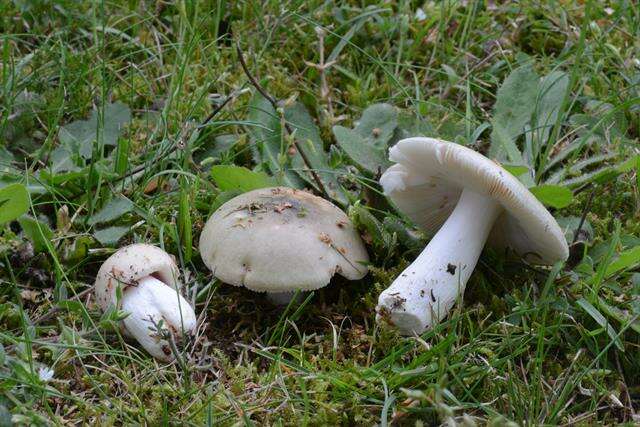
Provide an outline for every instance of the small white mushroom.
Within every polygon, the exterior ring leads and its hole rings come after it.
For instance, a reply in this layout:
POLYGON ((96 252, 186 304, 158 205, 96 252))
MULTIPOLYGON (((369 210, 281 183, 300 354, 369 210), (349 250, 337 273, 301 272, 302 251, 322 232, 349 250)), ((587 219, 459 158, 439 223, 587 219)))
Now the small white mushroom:
POLYGON ((378 297, 377 319, 384 318, 406 335, 421 332, 446 316, 463 291, 486 241, 498 247, 509 247, 529 261, 538 264, 551 264, 568 258, 568 247, 562 231, 554 218, 538 200, 518 180, 499 165, 471 149, 452 143, 430 138, 410 138, 400 141, 390 149, 390 160, 396 163, 383 174, 380 180, 385 192, 398 208, 429 233, 435 234, 429 244, 413 263, 378 297))
POLYGON ((170 361, 174 356, 169 342, 161 336, 168 332, 175 342, 180 342, 184 336, 193 332, 196 326, 196 318, 193 308, 179 293, 181 285, 178 279, 178 269, 171 256, 159 248, 146 244, 134 244, 120 249, 105 261, 98 272, 95 283, 95 293, 98 304, 104 310, 116 302, 116 292, 119 285, 122 289, 122 297, 118 308, 130 313, 122 322, 124 332, 136 339, 146 351, 159 360, 170 361), (158 330, 159 325, 162 329, 158 330))
POLYGON ((202 232, 199 243, 201 256, 204 262, 222 282, 237 286, 243 286, 258 292, 267 292, 268 299, 277 304, 287 304, 296 290, 307 291, 324 287, 329 283, 332 276, 337 273, 350 280, 360 279, 366 275, 368 258, 363 242, 347 216, 338 208, 326 200, 304 191, 281 187, 256 190, 240 195, 222 205, 208 220, 202 232))

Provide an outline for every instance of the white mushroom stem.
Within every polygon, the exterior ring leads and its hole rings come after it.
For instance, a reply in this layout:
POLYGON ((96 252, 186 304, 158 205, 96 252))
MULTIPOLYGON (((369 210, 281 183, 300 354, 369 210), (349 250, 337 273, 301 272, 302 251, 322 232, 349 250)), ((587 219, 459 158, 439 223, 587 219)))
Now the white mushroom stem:
POLYGON ((394 324, 403 335, 418 334, 446 316, 459 296, 463 294, 467 282, 476 265, 477 261, 495 221, 502 210, 501 206, 490 198, 486 197, 465 189, 450 216, 416 260, 379 296, 377 311, 379 317, 385 318, 394 324))
POLYGON ((296 292, 267 292, 266 296, 267 296, 268 301, 275 305, 281 306, 285 306, 289 304, 293 301, 297 302, 301 302, 303 299, 304 293, 303 291, 299 291, 296 298, 296 292))
POLYGON ((172 360, 174 356, 170 344, 166 339, 162 339, 156 328, 162 320, 162 329, 170 333, 175 341, 179 341, 185 335, 195 329, 196 323, 196 317, 192 307, 176 290, 157 279, 151 276, 147 276, 137 281, 137 285, 128 286, 124 291, 122 299, 122 310, 130 313, 123 321, 126 331, 132 336, 153 356, 161 360, 167 361, 172 360))

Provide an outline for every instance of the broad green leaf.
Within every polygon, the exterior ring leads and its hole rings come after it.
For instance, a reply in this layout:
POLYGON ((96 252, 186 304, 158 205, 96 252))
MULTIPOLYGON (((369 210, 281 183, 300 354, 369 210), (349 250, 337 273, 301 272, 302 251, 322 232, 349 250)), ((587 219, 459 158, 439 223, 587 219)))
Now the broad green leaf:
POLYGON ((631 329, 640 334, 640 321, 634 316, 629 313, 622 310, 615 306, 609 305, 602 297, 598 296, 597 303, 598 307, 609 316, 615 318, 619 322, 624 325, 629 323, 631 329))
POLYGON ((550 158, 548 162, 543 166, 543 172, 547 172, 554 167, 559 165, 573 153, 582 149, 586 146, 582 138, 578 138, 573 141, 569 143, 550 158))
POLYGON ((561 185, 569 187, 575 187, 592 182, 597 182, 601 184, 607 183, 614 179, 619 175, 631 171, 640 166, 640 156, 636 156, 613 165, 604 166, 591 172, 585 173, 575 178, 569 179, 561 182, 561 185))
MULTIPOLYGON (((49 191, 46 187, 40 184, 35 180, 30 180, 28 184, 23 184, 26 188, 30 194, 44 194, 49 191)), ((13 184, 21 183, 21 179, 15 175, 7 175, 2 176, 0 173, 0 189, 13 184)))
POLYGON ((529 189, 536 197, 541 202, 545 205, 548 206, 559 209, 567 206, 573 201, 573 193, 567 188, 562 186, 547 184, 543 184, 529 189))
POLYGON ((522 156, 515 143, 516 138, 524 131, 524 127, 530 120, 534 110, 539 78, 529 63, 512 71, 498 90, 492 121, 493 127, 491 139, 490 157, 496 158, 500 160, 506 159, 515 164, 524 164, 522 156))
POLYGON ((529 168, 525 166, 519 165, 508 165, 502 164, 502 167, 515 177, 519 177, 529 172, 529 168))
POLYGON ((252 146, 255 162, 263 163, 274 176, 279 183, 294 188, 302 188, 304 185, 300 177, 291 169, 288 144, 285 139, 280 117, 271 104, 257 92, 250 102, 248 120, 254 124, 248 126, 250 135, 253 142, 252 146))
POLYGON ((374 175, 387 169, 391 165, 387 158, 387 150, 370 144, 355 131, 341 126, 334 126, 333 131, 339 145, 345 152, 352 161, 363 169, 374 175))
POLYGON ((28 215, 24 215, 17 219, 25 234, 32 242, 36 252, 40 252, 47 248, 47 243, 53 238, 54 234, 48 225, 28 215))
POLYGON ((277 185, 276 181, 271 177, 262 172, 255 172, 243 167, 231 165, 216 165, 211 168, 211 175, 219 189, 222 191, 233 191, 246 192, 262 188, 272 187, 277 185))
MULTIPOLYGON (((385 170, 391 164, 387 159, 388 147, 402 137, 413 135, 405 135, 403 131, 398 129, 398 113, 395 107, 388 104, 373 104, 364 111, 362 117, 357 121, 354 129, 349 129, 342 126, 333 126, 333 132, 338 144, 347 155, 356 165, 374 175, 385 170)), ((416 123, 411 121, 403 120, 403 122, 413 128, 416 123)))
POLYGON ((119 240, 127 234, 130 229, 130 226, 112 226, 99 230, 95 231, 93 234, 94 238, 104 246, 111 246, 116 245, 119 240))
POLYGON ((385 229, 392 233, 395 233, 399 242, 409 249, 413 250, 420 251, 425 247, 425 243, 415 231, 407 227, 404 223, 393 217, 388 216, 384 218, 383 223, 385 229))
POLYGON ((353 130, 369 143, 377 147, 385 149, 395 130, 398 125, 398 116, 396 108, 388 104, 381 103, 371 105, 364 110, 362 116, 358 121, 353 130))
POLYGON ((576 114, 571 116, 570 120, 577 129, 579 134, 592 134, 591 138, 603 139, 608 140, 611 138, 624 138, 628 128, 628 123, 623 111, 615 108, 613 105, 599 100, 591 99, 584 106, 585 114, 576 114))
POLYGON ((29 207, 29 195, 25 186, 17 183, 0 188, 0 224, 15 220, 28 211, 29 207))
MULTIPOLYGON (((79 120, 71 123, 60 128, 59 137, 61 142, 75 152, 79 154, 86 159, 92 158, 93 144, 97 140, 99 122, 98 117, 98 111, 93 110, 88 120, 79 120)), ((115 146, 118 138, 122 129, 131 119, 131 112, 128 106, 120 102, 105 105, 101 133, 102 138, 104 145, 115 146)))
POLYGON ((285 109, 285 118, 290 125, 295 130, 296 138, 303 141, 307 140, 311 142, 313 150, 311 153, 306 153, 310 156, 313 156, 323 152, 323 145, 319 130, 304 105, 298 102, 296 102, 285 109))
POLYGON ((437 134, 438 137, 447 141, 455 142, 459 142, 460 139, 464 139, 464 136, 466 132, 466 125, 463 119, 455 115, 451 115, 446 118, 438 125, 437 134))
POLYGON ((36 152, 41 146, 39 138, 34 138, 34 133, 38 128, 37 111, 44 109, 44 100, 43 96, 37 93, 26 90, 20 90, 10 102, 4 104, 2 108, 10 108, 3 111, 3 117, 9 117, 8 121, 3 119, 3 124, 0 135, 0 140, 17 154, 21 157, 27 153, 31 154, 36 152))
POLYGON ((51 170, 54 175, 60 172, 75 172, 80 170, 81 168, 76 165, 73 160, 73 154, 68 146, 64 145, 59 146, 51 152, 50 160, 51 164, 51 170))
POLYGON ((491 158, 495 158, 501 161, 507 160, 511 163, 519 165, 524 165, 525 161, 515 141, 515 136, 510 135, 508 130, 501 124, 494 119, 492 122, 491 145, 489 155, 491 158))
POLYGON ((512 71, 498 90, 493 116, 495 122, 499 124, 508 134, 512 138, 522 133, 525 125, 530 119, 535 107, 535 102, 538 89, 539 78, 531 65, 524 65, 512 71))
MULTIPOLYGON (((87 177, 87 171, 88 167, 84 168, 74 172, 67 172, 51 173, 47 170, 43 169, 39 171, 39 178, 41 182, 49 184, 51 186, 59 186, 67 182, 72 181, 84 181, 87 177)), ((30 192, 34 194, 34 190, 30 188, 30 192)))
POLYGON ((626 250, 619 254, 620 255, 607 266, 604 273, 604 278, 609 277, 614 274, 633 267, 637 266, 640 262, 640 246, 637 246, 630 249, 626 250))
POLYGON ((60 141, 67 149, 79 154, 86 159, 90 158, 92 154, 92 149, 93 143, 96 139, 96 133, 97 123, 90 120, 80 120, 61 127, 59 130, 59 137, 60 141))
POLYGON ((604 329, 605 329, 617 348, 621 351, 624 351, 624 347, 614 328, 613 328, 608 320, 588 301, 584 298, 580 298, 575 302, 604 329))
MULTIPOLYGON (((575 233, 581 221, 581 217, 575 216, 568 216, 566 217, 556 217, 557 221, 564 233, 566 239, 569 244, 573 242, 575 233)), ((585 219, 584 223, 582 225, 581 229, 587 237, 586 241, 590 241, 594 236, 594 232, 592 227, 588 220, 585 219)))
POLYGON ((560 108, 569 84, 569 77, 565 72, 555 71, 549 74, 542 79, 539 84, 536 109, 534 114, 536 122, 532 123, 533 135, 533 140, 537 145, 532 158, 536 158, 542 148, 547 142, 550 133, 557 120, 560 108))
POLYGON ((14 155, 4 147, 0 145, 0 171, 1 173, 4 168, 9 168, 14 160, 14 155))
POLYGON ((384 250, 389 254, 394 250, 397 245, 397 236, 391 233, 389 233, 370 211, 358 203, 357 203, 349 208, 349 216, 350 218, 358 229, 364 229, 371 238, 372 243, 377 249, 377 251, 384 250))
MULTIPOLYGON (((342 188, 337 179, 341 171, 330 167, 328 161, 328 155, 324 150, 324 145, 318 129, 311 116, 303 104, 297 102, 285 109, 285 118, 291 127, 295 132, 296 139, 304 151, 312 167, 320 178, 330 197, 335 200, 345 203, 347 199, 342 188)), ((296 154, 292 160, 292 164, 300 176, 309 184, 317 188, 316 182, 308 171, 300 155, 296 154)))
POLYGON ((426 137, 433 137, 436 133, 432 125, 428 122, 426 118, 422 118, 415 115, 404 112, 400 112, 398 115, 398 127, 397 127, 393 137, 389 142, 390 146, 395 144, 398 140, 409 137, 425 136, 426 137))
POLYGON ((466 145, 471 145, 476 144, 476 143, 484 131, 490 128, 491 128, 491 124, 488 122, 483 122, 475 128, 471 135, 470 135, 469 139, 466 143, 466 145))
POLYGON ((219 194, 214 200, 211 206, 210 213, 214 212, 218 209, 225 203, 230 200, 239 195, 243 192, 236 190, 230 190, 228 191, 224 191, 219 194))
POLYGON ((568 176, 573 176, 580 175, 583 170, 599 163, 603 163, 607 161, 612 160, 620 156, 616 153, 612 153, 610 154, 606 154, 596 155, 577 162, 569 166, 559 170, 554 173, 545 180, 546 183, 555 184, 559 182, 568 176))
POLYGON ((231 134, 223 134, 215 137, 213 147, 208 148, 203 151, 198 153, 197 157, 202 160, 208 157, 216 159, 220 158, 232 148, 238 141, 238 136, 231 134))
POLYGON ((615 159, 619 157, 619 154, 615 153, 606 153, 604 154, 594 155, 583 160, 577 162, 573 164, 569 167, 569 172, 572 174, 576 174, 580 173, 584 169, 592 167, 596 164, 615 159))
POLYGON ((119 195, 110 200, 107 204, 90 218, 88 222, 89 225, 93 225, 112 221, 133 210, 134 206, 133 202, 123 195, 119 195))
POLYGON ((82 235, 73 239, 71 244, 63 245, 64 257, 65 261, 74 263, 79 262, 85 259, 89 255, 89 250, 95 242, 90 236, 86 235, 82 235))

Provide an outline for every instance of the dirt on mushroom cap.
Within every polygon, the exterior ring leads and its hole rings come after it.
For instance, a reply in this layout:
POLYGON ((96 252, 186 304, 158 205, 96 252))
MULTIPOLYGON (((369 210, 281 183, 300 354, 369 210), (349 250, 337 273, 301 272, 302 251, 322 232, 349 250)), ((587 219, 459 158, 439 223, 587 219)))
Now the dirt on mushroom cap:
POLYGON ((95 284, 96 299, 102 309, 106 310, 110 304, 115 303, 116 297, 117 283, 124 287, 135 284, 137 280, 147 276, 152 276, 173 288, 180 288, 178 269, 171 256, 161 249, 152 245, 140 243, 127 246, 120 249, 110 256, 102 265, 96 277, 95 284))
POLYGON ((361 278, 366 275, 368 256, 360 237, 343 211, 326 200, 304 191, 283 187, 275 187, 256 190, 243 194, 227 202, 208 219, 200 238, 200 252, 205 263, 222 282, 238 286, 243 285, 252 290, 276 292, 317 289, 326 285, 334 274, 338 273, 349 279, 361 278))

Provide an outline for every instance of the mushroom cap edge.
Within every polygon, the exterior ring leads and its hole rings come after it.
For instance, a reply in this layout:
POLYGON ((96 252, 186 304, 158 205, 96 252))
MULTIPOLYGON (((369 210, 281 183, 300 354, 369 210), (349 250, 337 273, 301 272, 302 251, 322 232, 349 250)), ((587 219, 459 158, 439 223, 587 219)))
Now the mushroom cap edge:
POLYGON ((131 284, 146 276, 152 276, 171 287, 179 290, 181 286, 179 281, 178 268, 171 256, 163 250, 155 246, 144 243, 137 243, 120 248, 102 263, 95 280, 95 293, 98 304, 105 311, 110 305, 116 302, 116 292, 118 283, 124 286, 131 284))
POLYGON ((390 150, 390 159, 396 163, 385 171, 380 180, 385 192, 399 208, 426 231, 435 233, 446 220, 455 207, 462 190, 466 188, 493 199, 503 207, 504 211, 498 218, 487 241, 498 247, 510 247, 530 262, 540 264, 550 264, 568 258, 568 246, 562 230, 553 216, 518 179, 495 162, 475 151, 461 145, 433 138, 415 137, 401 140, 390 150))

